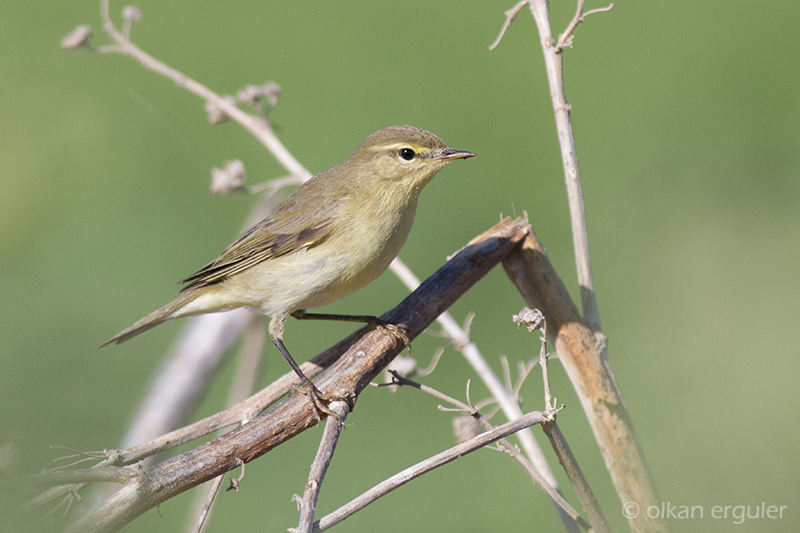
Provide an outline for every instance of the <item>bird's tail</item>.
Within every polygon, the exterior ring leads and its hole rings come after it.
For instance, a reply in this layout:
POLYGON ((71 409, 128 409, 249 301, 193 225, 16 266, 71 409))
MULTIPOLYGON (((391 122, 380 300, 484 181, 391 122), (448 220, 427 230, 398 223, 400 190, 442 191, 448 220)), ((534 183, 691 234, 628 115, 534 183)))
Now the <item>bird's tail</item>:
POLYGON ((99 346, 102 347, 111 344, 119 344, 164 322, 173 318, 177 318, 184 315, 175 313, 187 304, 195 299, 199 295, 193 291, 187 291, 182 293, 175 299, 169 303, 144 317, 129 327, 125 329, 99 346))

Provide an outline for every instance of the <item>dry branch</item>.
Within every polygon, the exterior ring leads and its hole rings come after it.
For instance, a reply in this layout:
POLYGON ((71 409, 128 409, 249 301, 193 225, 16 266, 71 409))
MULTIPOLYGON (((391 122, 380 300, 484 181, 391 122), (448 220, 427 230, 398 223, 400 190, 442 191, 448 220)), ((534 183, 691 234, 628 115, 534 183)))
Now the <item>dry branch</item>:
MULTIPOLYGON (((154 465, 117 468, 117 475, 103 467, 103 479, 124 480, 125 485, 102 505, 75 523, 69 531, 92 532, 115 531, 149 509, 178 494, 235 468, 242 462, 247 463, 316 424, 317 416, 303 395, 293 395, 247 424, 183 454, 154 465)), ((381 317, 386 322, 404 326, 410 339, 415 338, 458 298, 506 256, 524 237, 529 227, 526 221, 506 219, 467 246, 395 308, 381 317)), ((367 329, 355 333, 318 357, 329 360, 341 355, 315 382, 323 393, 347 397, 354 403, 360 393, 391 361, 404 348, 379 330, 367 329)), ((27 482, 40 482, 49 475, 57 476, 60 483, 73 483, 97 476, 86 471, 62 471, 29 476, 27 482)))
MULTIPOLYGON (((521 452, 504 437, 497 441, 501 450, 509 454, 522 465, 531 477, 532 481, 542 487, 548 494, 558 509, 572 520, 571 525, 575 530, 579 526, 586 530, 591 528, 590 524, 566 501, 562 494, 553 487, 521 452)), ((461 412, 469 416, 487 431, 492 431, 496 429, 472 404, 466 404, 444 394, 432 388, 400 376, 396 373, 392 372, 397 384, 411 386, 445 401, 455 406, 455 409, 445 408, 439 405, 440 410, 461 412)), ((559 409, 547 409, 541 413, 541 419, 538 423, 543 425, 550 422, 554 423, 556 415, 559 409)), ((338 510, 331 514, 338 514, 338 510)), ((519 419, 528 415, 522 415, 519 419)))
POLYGON ((406 469, 379 484, 334 512, 322 518, 316 525, 314 532, 323 531, 337 524, 364 507, 369 503, 427 472, 510 435, 524 428, 536 424, 542 423, 544 418, 541 412, 533 411, 517 419, 480 434, 474 438, 455 446, 406 469))
POLYGON ((611 533, 611 528, 593 493, 555 419, 551 421, 545 421, 541 426, 549 438, 552 446, 569 478, 572 485, 596 533, 611 533))
MULTIPOLYGON (((588 243, 580 182, 577 167, 577 159, 570 120, 570 107, 564 96, 561 68, 561 52, 565 46, 569 46, 572 32, 577 25, 585 16, 593 11, 583 13, 583 0, 579 1, 578 12, 565 33, 556 45, 553 39, 548 20, 547 4, 546 0, 530 0, 526 2, 521 2, 513 9, 507 13, 507 20, 504 31, 513 18, 527 3, 539 27, 551 88, 551 93, 563 156, 572 213, 579 281, 581 286, 581 294, 583 303, 584 315, 589 323, 595 327, 599 327, 599 316, 595 299, 588 252, 588 243)), ((174 70, 160 63, 134 46, 130 41, 130 25, 139 17, 125 16, 125 23, 121 32, 115 28, 108 15, 108 5, 107 0, 102 1, 102 12, 104 28, 117 44, 104 50, 118 52, 135 58, 145 67, 173 80, 176 84, 195 93, 210 102, 216 102, 223 99, 205 87, 174 70)), ((308 173, 294 159, 275 137, 268 122, 263 117, 246 113, 236 107, 235 103, 229 101, 220 103, 219 108, 226 114, 241 124, 264 143, 282 164, 284 164, 293 176, 307 177, 308 173)), ((177 468, 182 465, 174 461, 188 454, 179 457, 151 467, 142 467, 141 472, 133 477, 134 481, 130 482, 111 499, 124 504, 126 495, 131 496, 134 502, 138 496, 136 492, 143 487, 148 490, 152 490, 152 497, 147 500, 147 504, 151 507, 169 496, 164 495, 174 488, 168 485, 158 485, 170 479, 169 475, 172 471, 166 467, 177 468), (131 489, 135 486, 136 490, 131 489)), ((606 374, 610 377, 610 381, 602 381, 606 384, 611 383, 613 391, 618 401, 616 409, 622 411, 616 415, 623 421, 633 438, 629 441, 624 441, 633 446, 640 452, 635 459, 642 459, 637 463, 643 471, 646 481, 650 481, 643 462, 640 449, 634 435, 618 390, 605 360, 600 356, 601 363, 605 363, 606 374)), ((242 436, 243 441, 235 441, 251 455, 235 454, 227 459, 229 463, 226 468, 232 463, 234 467, 242 461, 246 461, 256 457, 268 450, 253 449, 254 444, 245 437, 244 427, 231 433, 242 436)), ((287 420, 295 422, 291 429, 287 428, 288 433, 282 433, 278 443, 283 442, 283 438, 295 431, 299 432, 307 427, 305 417, 301 423, 298 412, 283 413, 287 420)), ((362 388, 360 383, 345 382, 336 382, 337 389, 335 393, 342 394, 343 389, 354 401, 362 388)), ((604 392, 603 390, 578 390, 579 394, 591 421, 592 416, 589 410, 593 393, 604 392)), ((330 361, 338 357, 348 341, 352 341, 355 337, 351 337, 319 357, 330 361)), ((126 515, 131 515, 130 519, 140 512, 139 508, 130 506, 116 515, 123 525, 128 520, 126 515)), ((588 325, 580 324, 589 333, 586 338, 591 346, 605 341, 601 334, 593 334, 588 325)), ((260 420, 274 412, 282 412, 297 398, 292 398, 256 420, 263 425, 268 423, 260 420)), ((602 377, 601 369, 592 363, 592 367, 585 377, 602 377)), ((284 387, 270 388, 270 401, 274 399, 274 394, 282 394, 284 387)), ((566 340, 560 344, 556 343, 563 360, 564 356, 562 350, 572 346, 566 346, 566 340)), ((205 448, 213 443, 228 442, 224 436, 197 449, 205 448)), ((577 314, 572 303, 568 298, 562 304, 577 314)), ((380 351, 385 354, 393 352, 395 347, 384 346, 380 351)), ((608 465, 610 460, 606 454, 615 452, 606 450, 603 443, 600 442, 608 465)), ((326 382, 326 377, 333 372, 333 368, 318 381, 319 385, 326 382)), ((516 263, 513 258, 506 261, 506 267, 513 279, 508 265, 516 263)), ((198 470, 194 473, 200 477, 207 475, 206 470, 198 470)), ((368 332, 361 340, 374 337, 375 332, 368 332)), ((565 363, 571 376, 578 374, 575 369, 570 370, 569 365, 565 363)), ((240 449, 234 446, 225 450, 231 453, 240 449)), ((610 465, 609 466, 616 484, 617 480, 615 472, 610 465)), ((522 285, 526 282, 515 280, 523 293, 522 285)), ((212 470, 219 466, 208 464, 207 470, 212 470)), ((573 360, 569 364, 580 367, 582 363, 577 363, 573 360)), ((551 315, 547 310, 545 313, 553 325, 551 315)), ((597 435, 599 430, 593 421, 592 425, 597 435)), ((262 400, 256 404, 261 408, 265 405, 262 400)), ((81 38, 81 44, 87 39, 88 34, 81 38)), ((644 503, 649 500, 639 498, 637 501, 644 503)), ((248 430, 257 431, 252 426, 248 424, 248 430)), ((231 423, 231 419, 227 418, 224 422, 227 424, 231 423)), ((207 434, 209 425, 202 428, 207 434)), ((334 368, 338 368, 341 362, 334 364, 334 368)), ((577 377, 573 377, 573 381, 578 385, 577 377)), ((185 432, 183 436, 189 438, 190 434, 185 432)), ((652 490, 651 481, 647 486, 652 490)), ((179 490, 185 490, 190 487, 186 486, 179 490)), ((618 491, 623 494, 618 484, 618 491)), ((560 281, 553 273, 555 280, 560 281)), ((540 293, 539 297, 547 298, 540 293)), ((147 454, 153 450, 151 446, 147 454)), ((127 460, 133 459, 128 455, 127 460)), ((602 440, 598 434, 598 441, 602 440)), ((192 437, 197 436, 196 431, 192 437)), ((397 265, 392 265, 395 270, 397 265)), ((114 459, 119 460, 118 455, 114 459)), ((248 415, 252 412, 247 410, 248 415)), ((118 462, 114 464, 125 464, 118 462)), ((347 354, 352 352, 353 348, 347 354)))
MULTIPOLYGON (((446 334, 452 341, 456 349, 461 352, 464 357, 487 388, 500 407, 508 420, 515 420, 524 414, 514 391, 505 387, 477 346, 470 338, 465 328, 460 327, 449 313, 445 312, 440 315, 437 320, 446 334)), ((558 482, 530 428, 525 428, 516 434, 526 455, 545 480, 557 490, 560 490, 558 482)), ((398 258, 391 265, 394 272, 413 290, 419 285, 419 281, 398 258)), ((562 511, 560 506, 554 501, 555 507, 569 533, 578 531, 570 517, 562 511)))
POLYGON ((564 88, 562 51, 565 46, 570 46, 573 33, 577 26, 588 14, 611 9, 614 5, 584 13, 584 0, 578 0, 578 8, 575 16, 557 44, 554 38, 549 17, 548 0, 522 0, 505 13, 506 19, 500 33, 490 49, 497 46, 512 22, 523 8, 528 5, 538 29, 550 90, 568 195, 578 278, 581 292, 583 315, 588 323, 600 326, 600 317, 594 287, 588 243, 588 233, 576 148, 570 114, 572 108, 567 101, 564 88))
POLYGON ((338 416, 329 416, 326 420, 323 437, 309 475, 302 500, 299 523, 296 533, 311 533, 313 526, 317 503, 323 481, 337 444, 347 416, 349 412, 346 402, 333 402, 329 408, 338 416))
MULTIPOLYGON (((562 281, 553 268, 544 248, 530 230, 522 243, 503 260, 503 267, 530 307, 537 308, 546 316, 549 337, 578 394, 593 431, 618 494, 622 502, 637 502, 642 509, 658 504, 654 483, 645 462, 644 455, 606 355, 605 337, 581 318, 562 281)), ((649 518, 645 512, 629 521, 635 532, 652 532, 669 531, 665 520, 649 518)))
MULTIPOLYGON (((167 370, 175 367, 193 369, 213 368, 225 351, 195 349, 196 343, 202 336, 201 345, 219 345, 214 339, 206 340, 208 328, 226 327, 226 315, 236 328, 244 328, 244 315, 228 314, 224 315, 216 314, 192 319, 185 335, 174 346, 171 359, 156 384, 166 384, 150 391, 143 407, 137 415, 136 420, 123 441, 122 447, 132 447, 140 442, 150 441, 176 427, 177 423, 171 425, 167 423, 180 419, 192 405, 193 391, 205 384, 207 375, 178 375, 167 370), (185 356, 189 347, 189 354, 204 354, 191 365, 177 359, 185 356), (151 420, 154 414, 146 405, 162 406, 162 411, 156 414, 159 424, 151 420), (185 386, 188 392, 182 395, 179 401, 172 401, 172 391, 182 391, 185 386), (187 385, 174 387, 170 381, 184 378, 187 385)), ((124 17, 124 28, 120 32, 110 18, 108 0, 101 0, 101 15, 104 30, 116 44, 96 49, 102 52, 119 53, 133 58, 145 68, 174 81, 179 86, 204 99, 207 107, 212 107, 217 119, 230 118, 252 133, 290 173, 289 177, 279 180, 281 185, 305 180, 312 176, 282 144, 264 117, 245 112, 237 107, 236 100, 218 94, 182 73, 159 61, 134 44, 130 38, 131 23, 137 21, 142 15, 124 17)), ((503 386, 481 354, 477 347, 446 311, 437 319, 498 401, 508 419, 512 420, 523 415, 516 400, 503 386)), ((558 483, 531 431, 526 428, 518 436, 527 455, 550 484, 558 489, 558 483)), ((390 267, 412 291, 420 284, 400 259, 396 258, 390 267)), ((81 26, 69 40, 78 39, 78 44, 71 47, 88 47, 91 30, 81 26)), ((574 531, 567 518, 561 514, 569 531, 574 531)), ((207 434, 214 429, 202 428, 207 434)), ((250 217, 253 223, 260 217, 250 217)), ((173 438, 161 441, 175 442, 173 438)))
MULTIPOLYGON (((550 336, 580 398, 622 503, 634 501, 644 508, 657 503, 653 481, 646 465, 642 451, 607 359, 605 338, 600 331, 600 319, 593 282, 589 253, 585 211, 570 113, 572 109, 566 99, 563 76, 563 49, 571 45, 575 28, 588 14, 610 10, 614 5, 584 12, 585 0, 578 0, 576 14, 557 43, 553 38, 547 0, 522 0, 506 13, 506 20, 498 38, 492 46, 496 46, 518 13, 527 4, 537 25, 549 83, 569 200, 578 278, 581 294, 583 318, 579 314, 560 279, 552 268, 544 250, 531 233, 522 246, 504 260, 504 267, 531 307, 539 308, 546 316, 550 329, 550 336)), ((630 518, 630 525, 634 531, 669 531, 664 519, 651 519, 641 512, 638 517, 630 518)))
POLYGON ((543 422, 542 427, 547 436, 579 499, 590 520, 595 533, 611 533, 611 529, 604 514, 601 509, 567 442, 557 424, 557 410, 555 404, 555 399, 551 397, 548 368, 548 355, 546 349, 547 322, 540 309, 532 309, 525 307, 519 314, 514 316, 513 320, 520 325, 524 324, 530 332, 537 330, 542 331, 539 359, 543 379, 546 413, 553 413, 543 422))

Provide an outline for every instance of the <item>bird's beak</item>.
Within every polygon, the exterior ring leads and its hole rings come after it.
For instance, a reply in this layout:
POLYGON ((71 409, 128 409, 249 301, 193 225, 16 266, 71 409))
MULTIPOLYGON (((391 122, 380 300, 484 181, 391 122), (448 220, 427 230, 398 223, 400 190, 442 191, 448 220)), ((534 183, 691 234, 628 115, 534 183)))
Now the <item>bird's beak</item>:
POLYGON ((476 154, 468 151, 461 151, 448 148, 438 154, 435 158, 436 160, 444 162, 449 162, 454 160, 475 157, 476 154))

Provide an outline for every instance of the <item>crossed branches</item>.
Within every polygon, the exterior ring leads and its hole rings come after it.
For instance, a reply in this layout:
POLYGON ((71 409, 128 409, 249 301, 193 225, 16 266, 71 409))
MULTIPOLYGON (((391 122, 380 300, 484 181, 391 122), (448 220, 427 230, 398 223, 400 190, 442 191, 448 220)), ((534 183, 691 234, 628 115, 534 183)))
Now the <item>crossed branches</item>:
MULTIPOLYGON (((398 259, 391 267, 415 292, 382 319, 406 326, 412 339, 438 318, 448 336, 481 376, 511 421, 494 429, 471 403, 464 404, 451 398, 445 399, 481 424, 486 431, 390 479, 330 515, 314 522, 315 503, 347 413, 347 404, 335 405, 342 417, 327 419, 322 443, 303 497, 299 531, 324 530, 402 483, 406 475, 416 475, 493 442, 522 463, 533 478, 549 492, 568 531, 592 527, 597 531, 610 530, 555 422, 557 408, 550 394, 544 341, 539 358, 545 385, 545 410, 522 415, 512 386, 504 386, 488 367, 467 333, 445 312, 449 305, 499 261, 529 304, 540 308, 549 325, 547 333, 576 387, 621 498, 647 505, 656 497, 642 453, 608 362, 594 293, 577 159, 561 72, 561 52, 573 44, 574 31, 587 15, 614 7, 584 11, 584 0, 579 0, 575 16, 557 42, 552 37, 546 0, 525 0, 509 10, 493 49, 522 8, 528 4, 539 29, 561 145, 571 211, 583 311, 581 318, 526 220, 505 220, 470 243, 422 285, 398 259), (562 498, 528 428, 541 423, 569 476, 590 519, 585 521, 562 498), (503 439, 519 431, 525 455, 503 439)), ((295 376, 288 374, 265 389, 212 417, 125 450, 104 452, 102 461, 90 469, 51 471, 22 479, 27 484, 59 485, 28 502, 29 509, 58 498, 70 499, 86 483, 105 480, 124 484, 123 488, 73 526, 72 531, 113 531, 173 495, 223 474, 244 465, 318 422, 315 414, 297 394, 275 404, 290 389, 295 376), (188 452, 155 464, 144 465, 138 461, 176 445, 236 424, 237 428, 188 452)), ((275 84, 247 87, 234 98, 221 96, 142 51, 130 41, 131 26, 142 18, 137 8, 124 8, 122 30, 117 29, 108 15, 108 0, 101 0, 103 27, 115 44, 95 49, 88 43, 92 31, 83 25, 63 41, 61 46, 124 54, 204 99, 211 122, 233 119, 257 137, 290 174, 278 182, 244 189, 244 167, 237 161, 218 173, 215 188, 221 191, 269 189, 271 195, 281 186, 306 180, 310 175, 275 136, 267 117, 281 90, 275 84), (239 108, 240 103, 253 107, 252 113, 239 108)), ((353 400, 401 350, 383 335, 361 330, 302 366, 308 376, 323 372, 316 382, 323 391, 327 388, 353 400)), ((247 328, 247 318, 230 313, 227 318, 201 317, 205 321, 216 321, 216 331, 238 332, 247 328)), ((666 531, 665 523, 644 518, 630 522, 635 530, 666 531)), ((230 339, 213 336, 211 356, 226 351, 230 339)), ((219 484, 203 506, 196 530, 201 528, 219 484)), ((394 384, 425 388, 396 374, 394 384)), ((180 342, 189 344, 203 333, 194 331, 180 342)))

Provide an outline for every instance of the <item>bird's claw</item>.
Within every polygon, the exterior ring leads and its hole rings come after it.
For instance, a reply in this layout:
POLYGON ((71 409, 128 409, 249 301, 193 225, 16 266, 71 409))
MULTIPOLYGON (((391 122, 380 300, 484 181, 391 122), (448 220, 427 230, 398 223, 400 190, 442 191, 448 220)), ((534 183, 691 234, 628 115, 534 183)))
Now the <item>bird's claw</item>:
POLYGON ((372 324, 375 328, 388 336, 392 337, 396 345, 398 342, 408 349, 409 355, 411 352, 411 341, 408 335, 408 329, 405 325, 391 324, 377 318, 376 317, 372 324))
POLYGON ((339 401, 345 402, 350 405, 348 399, 342 396, 334 396, 323 394, 313 383, 309 382, 306 384, 295 384, 291 386, 289 393, 298 393, 307 396, 314 412, 318 425, 321 421, 323 412, 327 416, 331 416, 342 422, 342 417, 327 406, 330 402, 339 401))

